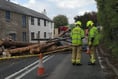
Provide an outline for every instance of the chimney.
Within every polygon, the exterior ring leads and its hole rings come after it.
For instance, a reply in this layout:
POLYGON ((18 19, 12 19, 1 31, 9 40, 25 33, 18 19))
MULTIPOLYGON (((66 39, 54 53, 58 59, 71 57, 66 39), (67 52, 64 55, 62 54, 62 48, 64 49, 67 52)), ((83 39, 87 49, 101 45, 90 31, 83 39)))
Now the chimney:
POLYGON ((11 1, 9 0, 5 0, 9 2, 11 1))
POLYGON ((42 13, 45 15, 47 15, 46 9, 44 9, 42 13))

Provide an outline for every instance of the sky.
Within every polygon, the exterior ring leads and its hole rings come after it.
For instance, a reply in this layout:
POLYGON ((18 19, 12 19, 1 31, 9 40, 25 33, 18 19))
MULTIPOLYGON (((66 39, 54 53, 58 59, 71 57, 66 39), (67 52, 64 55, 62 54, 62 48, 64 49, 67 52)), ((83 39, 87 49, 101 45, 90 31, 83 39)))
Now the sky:
POLYGON ((46 9, 47 15, 50 19, 52 19, 56 16, 59 15, 63 15, 67 16, 69 23, 73 23, 74 21, 74 19, 73 18, 78 15, 82 15, 86 12, 90 12, 93 11, 97 12, 97 6, 95 0, 9 0, 11 1, 22 6, 24 6, 34 10, 38 12, 42 13, 44 9, 46 9))

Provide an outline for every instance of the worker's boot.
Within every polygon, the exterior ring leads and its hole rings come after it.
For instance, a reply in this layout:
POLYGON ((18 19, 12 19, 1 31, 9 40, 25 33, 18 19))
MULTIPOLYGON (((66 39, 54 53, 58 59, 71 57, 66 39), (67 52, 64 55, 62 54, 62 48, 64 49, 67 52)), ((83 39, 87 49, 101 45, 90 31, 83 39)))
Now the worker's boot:
POLYGON ((76 65, 76 63, 72 63, 72 65, 76 65))
POLYGON ((95 61, 97 60, 93 59, 90 59, 90 62, 88 62, 88 65, 95 65, 95 61))
POLYGON ((72 61, 72 65, 76 65, 76 62, 73 58, 72 61))
POLYGON ((80 60, 76 60, 76 65, 79 65, 77 66, 82 65, 80 62, 80 60))
POLYGON ((77 66, 83 65, 80 63, 76 63, 77 66))
POLYGON ((94 63, 90 62, 88 62, 88 65, 95 65, 95 61, 94 63))

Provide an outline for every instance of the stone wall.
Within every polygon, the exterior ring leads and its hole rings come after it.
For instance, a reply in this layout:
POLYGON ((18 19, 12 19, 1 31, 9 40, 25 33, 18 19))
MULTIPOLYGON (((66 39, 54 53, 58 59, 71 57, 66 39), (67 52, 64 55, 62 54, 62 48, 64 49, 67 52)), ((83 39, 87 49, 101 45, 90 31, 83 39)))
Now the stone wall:
POLYGON ((3 10, 0 10, 0 39, 4 39, 8 37, 10 33, 15 33, 16 35, 16 41, 22 41, 23 38, 22 33, 25 32, 26 32, 27 37, 26 38, 28 43, 29 41, 29 32, 28 28, 29 30, 28 23, 28 16, 26 16, 26 20, 27 18, 26 23, 26 27, 25 29, 22 25, 22 14, 14 13, 15 12, 10 12, 11 16, 10 15, 10 20, 6 20, 5 13, 7 12, 3 10))

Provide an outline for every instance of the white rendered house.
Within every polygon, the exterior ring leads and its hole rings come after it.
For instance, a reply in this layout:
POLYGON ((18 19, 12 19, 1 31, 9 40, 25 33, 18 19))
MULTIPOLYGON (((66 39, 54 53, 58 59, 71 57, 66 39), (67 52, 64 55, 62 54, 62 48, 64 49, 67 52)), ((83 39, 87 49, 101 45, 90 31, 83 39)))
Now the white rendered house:
POLYGON ((35 39, 46 39, 53 38, 54 24, 51 20, 41 18, 37 17, 32 17, 32 16, 28 18, 29 23, 28 21, 29 25, 29 42, 33 42, 34 43, 38 41, 39 40, 32 40, 35 39))

